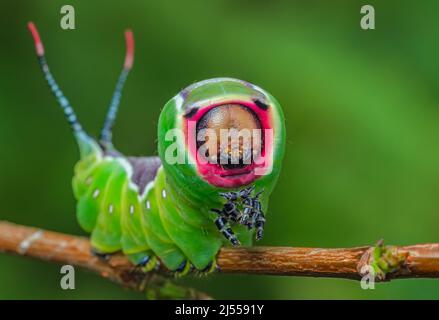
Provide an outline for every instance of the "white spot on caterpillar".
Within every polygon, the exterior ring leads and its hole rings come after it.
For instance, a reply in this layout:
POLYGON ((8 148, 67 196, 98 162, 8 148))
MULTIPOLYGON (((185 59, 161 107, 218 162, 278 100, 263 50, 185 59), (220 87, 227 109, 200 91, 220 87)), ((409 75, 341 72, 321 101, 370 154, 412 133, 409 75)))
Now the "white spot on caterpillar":
POLYGON ((113 204, 110 204, 108 210, 110 214, 112 214, 114 209, 113 204))
POLYGON ((100 192, 100 190, 98 189, 96 189, 93 194, 93 198, 95 198, 95 199, 99 196, 100 192))
POLYGON ((39 239, 43 235, 43 231, 41 230, 37 230, 37 231, 33 233, 19 244, 18 251, 19 254, 25 254, 33 242, 39 239))
POLYGON ((93 179, 92 178, 90 175, 86 180, 86 182, 85 180, 86 185, 90 185, 91 184, 93 179))
POLYGON ((131 204, 129 210, 131 215, 134 214, 134 206, 132 205, 131 204))
POLYGON ((162 197, 165 198, 166 198, 167 194, 166 195, 166 191, 164 188, 162 191, 162 197))
POLYGON ((146 207, 149 211, 150 207, 150 202, 148 201, 146 201, 146 207))

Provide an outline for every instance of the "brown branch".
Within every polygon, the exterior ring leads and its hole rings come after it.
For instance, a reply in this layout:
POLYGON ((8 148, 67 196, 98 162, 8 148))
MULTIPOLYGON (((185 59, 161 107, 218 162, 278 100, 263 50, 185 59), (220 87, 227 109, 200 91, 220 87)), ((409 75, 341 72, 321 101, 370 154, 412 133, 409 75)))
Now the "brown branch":
MULTIPOLYGON (((374 247, 370 246, 363 247, 329 249, 313 248, 273 247, 229 248, 222 249, 218 256, 218 263, 222 272, 231 273, 260 274, 292 276, 321 277, 343 278, 347 279, 360 280, 363 276, 361 272, 362 267, 370 263, 370 256, 374 247)), ((389 246, 385 248, 392 251, 393 255, 403 256, 403 260, 399 262, 397 269, 386 276, 385 280, 404 278, 439 278, 439 243, 433 243, 399 247, 389 246)))
MULTIPOLYGON (((366 247, 331 249, 279 247, 224 248, 218 253, 217 262, 221 273, 261 274, 295 276, 328 277, 352 279, 360 280, 362 276, 361 271, 362 267, 373 262, 372 253, 375 247, 371 246, 366 247)), ((127 287, 138 290, 143 290, 147 284, 164 282, 162 273, 151 272, 146 274, 137 269, 121 254, 112 255, 107 261, 103 261, 91 254, 89 241, 85 238, 28 227, 0 221, 0 252, 4 252, 32 257, 53 262, 73 265, 86 268, 99 274, 103 277, 127 287)), ((384 263, 389 271, 385 276, 385 280, 401 278, 414 278, 418 277, 431 278, 439 277, 439 243, 397 247, 393 246, 382 246, 383 251, 380 263, 384 263)), ((193 298, 209 298, 205 295, 195 291, 191 292, 193 298)), ((161 272, 168 272, 163 268, 161 272)))

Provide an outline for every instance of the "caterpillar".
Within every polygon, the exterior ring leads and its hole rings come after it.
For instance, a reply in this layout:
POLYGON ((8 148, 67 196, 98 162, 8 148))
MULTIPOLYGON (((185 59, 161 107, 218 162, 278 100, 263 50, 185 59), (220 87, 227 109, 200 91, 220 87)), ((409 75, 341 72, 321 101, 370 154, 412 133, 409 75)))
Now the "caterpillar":
POLYGON ((74 196, 77 201, 76 214, 79 225, 90 234, 91 246, 96 254, 109 254, 122 251, 132 263, 148 271, 162 263, 170 270, 183 276, 193 269, 208 273, 216 269, 216 255, 222 246, 252 245, 254 239, 262 239, 269 197, 279 176, 285 145, 285 124, 281 106, 273 96, 261 88, 248 82, 232 78, 215 78, 191 84, 166 103, 161 112, 158 123, 158 156, 142 157, 127 156, 118 151, 112 143, 112 131, 125 82, 133 65, 134 53, 134 39, 131 30, 125 31, 126 45, 125 61, 117 83, 100 136, 96 139, 87 134, 80 123, 70 103, 61 90, 48 67, 41 38, 34 24, 30 22, 28 26, 33 38, 39 64, 50 89, 64 113, 79 148, 80 160, 75 164, 72 184, 74 196), (237 132, 245 131, 254 133, 248 141, 243 134, 233 141, 233 136, 221 135, 230 131, 237 132), (216 133, 227 139, 213 139, 216 133))

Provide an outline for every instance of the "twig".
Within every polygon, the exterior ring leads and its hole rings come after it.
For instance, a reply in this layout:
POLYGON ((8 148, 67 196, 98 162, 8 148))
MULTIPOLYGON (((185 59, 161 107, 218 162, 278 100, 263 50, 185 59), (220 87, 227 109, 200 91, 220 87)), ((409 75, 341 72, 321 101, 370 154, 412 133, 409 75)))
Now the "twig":
MULTIPOLYGON (((293 276, 341 278, 359 280, 363 277, 362 271, 363 267, 371 262, 371 254, 375 247, 371 246, 363 247, 329 249, 315 248, 269 247, 233 248, 223 248, 218 255, 218 264, 223 272, 232 273, 259 274, 293 276)), ((385 279, 377 280, 386 280, 406 278, 439 278, 439 243, 432 244, 421 244, 410 246, 385 246, 394 256, 405 257, 399 262, 396 270, 387 274, 385 279)))
MULTIPOLYGON (((224 248, 218 253, 217 261, 220 273, 262 274, 292 276, 327 277, 353 279, 362 279, 363 267, 378 262, 382 268, 388 271, 380 280, 386 280, 402 278, 434 278, 439 277, 439 243, 433 244, 421 244, 410 246, 369 246, 353 248, 326 249, 314 248, 272 247, 224 248), (378 261, 375 254, 377 247, 381 249, 378 261)), ((147 284, 164 281, 162 275, 156 272, 144 273, 137 269, 121 254, 111 255, 107 261, 103 261, 91 254, 89 241, 85 238, 28 227, 0 221, 0 252, 4 252, 32 257, 53 262, 73 265, 86 268, 99 274, 103 277, 127 287, 138 290, 143 290, 147 284)), ((209 298, 204 294, 190 289, 193 298, 209 298)))

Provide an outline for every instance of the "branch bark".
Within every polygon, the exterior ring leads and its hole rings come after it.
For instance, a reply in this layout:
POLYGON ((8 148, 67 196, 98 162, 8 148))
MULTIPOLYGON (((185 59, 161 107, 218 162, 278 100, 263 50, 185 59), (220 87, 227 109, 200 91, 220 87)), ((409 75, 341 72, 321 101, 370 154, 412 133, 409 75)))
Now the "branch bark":
MULTIPOLYGON (((222 248, 217 257, 219 272, 226 273, 258 274, 292 276, 321 277, 328 277, 360 280, 362 276, 362 267, 373 263, 375 246, 365 246, 364 247, 331 249, 313 248, 276 247, 222 248)), ((162 274, 170 271, 163 268, 158 272, 144 273, 137 269, 121 254, 111 255, 108 260, 104 261, 91 254, 90 242, 85 238, 0 221, 0 252, 22 255, 57 263, 74 265, 88 269, 112 281, 136 290, 143 290, 148 285, 166 281, 162 274)), ((391 267, 385 277, 377 280, 387 280, 405 278, 434 278, 439 277, 439 243, 406 246, 380 246, 383 250, 383 260, 379 262, 391 267)), ((192 298, 205 299, 209 297, 192 289, 188 289, 192 298)))

